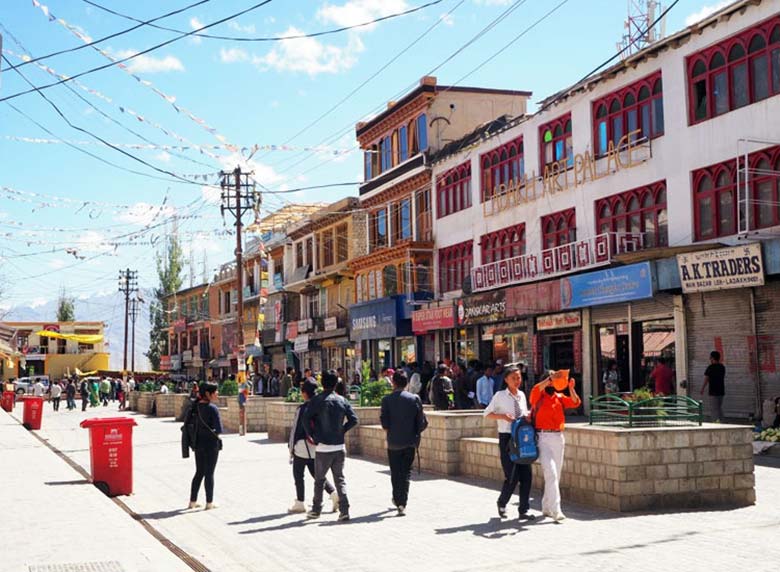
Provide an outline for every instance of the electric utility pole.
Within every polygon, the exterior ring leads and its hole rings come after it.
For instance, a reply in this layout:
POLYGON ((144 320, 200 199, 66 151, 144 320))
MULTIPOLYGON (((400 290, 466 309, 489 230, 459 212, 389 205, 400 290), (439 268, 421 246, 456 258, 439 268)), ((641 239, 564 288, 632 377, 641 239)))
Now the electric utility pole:
POLYGON ((130 301, 130 314, 132 323, 131 346, 131 376, 133 376, 135 372, 135 340, 136 322, 140 309, 139 304, 145 303, 143 299, 136 290, 136 295, 130 301))
POLYGON ((125 308, 124 331, 124 347, 123 370, 127 372, 128 342, 128 321, 130 310, 130 294, 138 291, 137 282, 137 271, 132 271, 128 268, 119 272, 119 291, 125 294, 125 308))
POLYGON ((236 247, 235 251, 236 263, 237 307, 237 342, 239 371, 243 371, 244 334, 243 329, 243 261, 242 238, 242 216, 246 211, 254 209, 260 202, 260 196, 250 178, 253 172, 243 172, 239 166, 232 172, 220 172, 221 182, 221 211, 223 218, 226 211, 232 214, 235 218, 236 236, 236 247))

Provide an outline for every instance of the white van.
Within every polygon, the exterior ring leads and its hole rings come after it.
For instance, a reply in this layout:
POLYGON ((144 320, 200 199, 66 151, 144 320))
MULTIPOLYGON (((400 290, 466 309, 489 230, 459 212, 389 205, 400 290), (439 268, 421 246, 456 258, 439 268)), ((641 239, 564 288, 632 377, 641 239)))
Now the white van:
POLYGON ((17 395, 21 395, 26 393, 31 394, 33 390, 32 388, 35 383, 39 381, 44 385, 45 391, 48 391, 50 383, 49 375, 36 375, 35 376, 23 377, 17 379, 14 383, 14 390, 17 395))

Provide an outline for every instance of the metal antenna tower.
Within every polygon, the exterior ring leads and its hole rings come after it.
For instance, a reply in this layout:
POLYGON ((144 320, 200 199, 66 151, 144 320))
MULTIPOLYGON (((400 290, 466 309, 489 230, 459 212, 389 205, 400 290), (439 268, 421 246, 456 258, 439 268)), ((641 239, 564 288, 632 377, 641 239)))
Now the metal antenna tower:
POLYGON ((624 32, 622 38, 617 44, 617 50, 621 52, 621 58, 625 59, 634 54, 665 36, 665 18, 655 25, 651 26, 658 16, 663 10, 660 2, 656 0, 627 0, 627 18, 624 23, 624 32))

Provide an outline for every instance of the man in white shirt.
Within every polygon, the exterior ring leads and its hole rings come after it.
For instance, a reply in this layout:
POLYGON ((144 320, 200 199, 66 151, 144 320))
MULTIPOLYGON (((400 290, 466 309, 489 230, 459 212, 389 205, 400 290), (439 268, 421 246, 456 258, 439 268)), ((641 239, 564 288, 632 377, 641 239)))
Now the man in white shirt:
POLYGON ((32 387, 33 393, 34 396, 41 397, 43 396, 45 392, 45 388, 41 381, 37 380, 33 385, 32 387))
POLYGON ((160 393, 163 394, 167 394, 169 391, 167 385, 164 383, 162 383, 160 387, 160 393))
POLYGON ((525 395, 519 388, 522 382, 522 377, 519 368, 510 365, 504 372, 505 389, 495 393, 483 414, 486 418, 496 420, 498 428, 500 458, 505 477, 497 505, 500 518, 507 518, 506 507, 515 488, 519 485, 519 519, 524 520, 534 520, 535 516, 528 513, 530 508, 529 501, 532 478, 531 464, 517 464, 512 461, 509 455, 509 447, 511 439, 511 426, 514 420, 523 417, 531 417, 525 395))
POLYGON ((52 382, 50 389, 50 396, 54 412, 55 411, 59 411, 59 407, 61 399, 62 389, 61 385, 57 382, 52 382))

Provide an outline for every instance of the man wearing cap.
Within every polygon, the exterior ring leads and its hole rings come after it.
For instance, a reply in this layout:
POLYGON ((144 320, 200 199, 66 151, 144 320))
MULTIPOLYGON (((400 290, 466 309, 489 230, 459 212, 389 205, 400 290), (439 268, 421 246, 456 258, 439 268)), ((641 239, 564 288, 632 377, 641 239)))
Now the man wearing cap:
POLYGON ((544 479, 544 488, 542 502, 542 513, 559 523, 566 519, 561 510, 560 490, 559 485, 563 466, 564 448, 565 443, 563 432, 565 425, 564 409, 578 408, 582 402, 576 392, 574 378, 568 381, 569 396, 561 393, 554 386, 552 380, 548 377, 533 387, 530 394, 530 401, 536 430, 538 434, 539 460, 542 467, 544 479))
POLYGON ((497 502, 498 513, 501 518, 506 518, 506 506, 509 501, 514 490, 519 485, 519 518, 523 520, 534 520, 535 516, 528 513, 530 507, 529 500, 532 481, 532 470, 530 464, 517 464, 512 461, 509 454, 512 422, 521 417, 529 417, 529 411, 524 393, 519 389, 522 382, 522 377, 518 367, 510 366, 504 371, 505 389, 495 393, 483 413, 484 417, 497 421, 501 464, 505 477, 500 495, 497 502))

